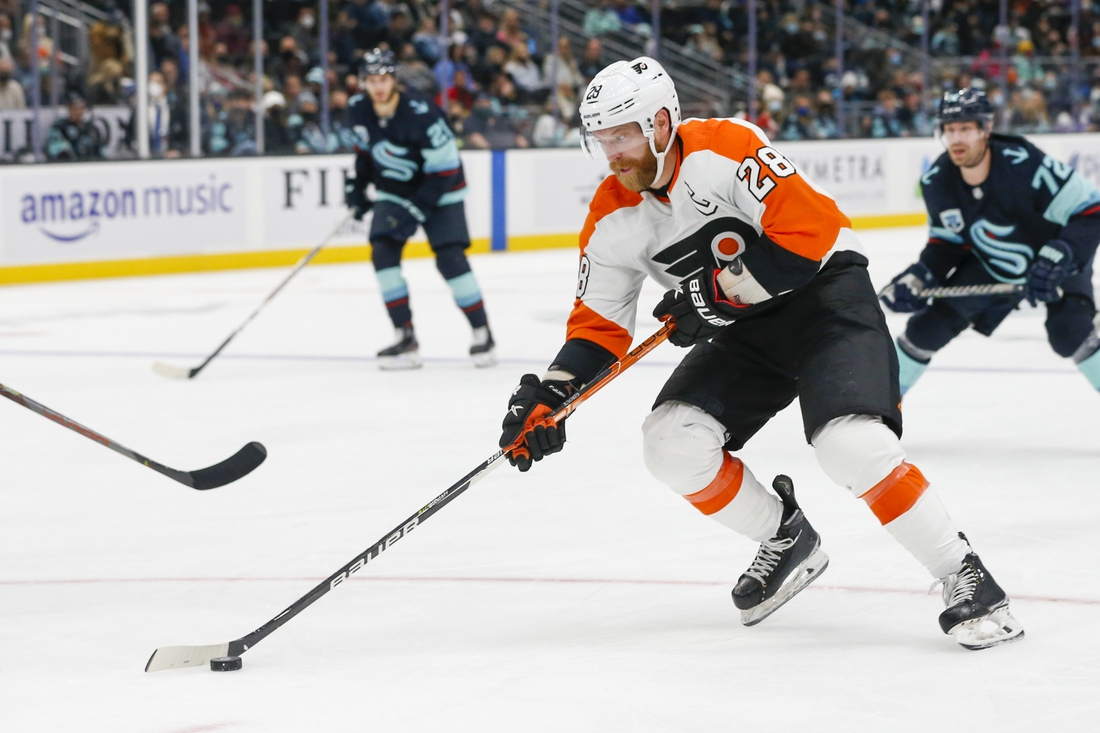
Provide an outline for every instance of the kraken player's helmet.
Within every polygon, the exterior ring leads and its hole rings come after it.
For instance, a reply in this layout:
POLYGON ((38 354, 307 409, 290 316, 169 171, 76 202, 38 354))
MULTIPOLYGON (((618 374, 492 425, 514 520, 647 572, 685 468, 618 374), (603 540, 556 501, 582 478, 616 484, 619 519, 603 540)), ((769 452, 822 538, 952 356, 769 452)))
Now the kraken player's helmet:
POLYGON ((984 92, 973 88, 967 87, 954 91, 945 92, 938 104, 935 122, 937 134, 942 135, 943 125, 953 122, 977 121, 980 127, 988 132, 992 130, 994 111, 984 92))
POLYGON ((581 138, 581 146, 590 157, 601 147, 599 142, 591 133, 629 123, 638 124, 658 162, 656 178, 660 179, 663 169, 665 153, 657 153, 655 141, 655 117, 661 109, 667 110, 671 124, 671 138, 665 151, 669 151, 681 119, 680 103, 672 80, 662 66, 652 58, 641 57, 630 61, 617 61, 599 72, 588 85, 579 110, 584 129, 581 138))
POLYGON ((396 67, 394 55, 391 50, 375 48, 364 55, 359 64, 359 77, 362 79, 368 76, 379 75, 394 74, 396 67))

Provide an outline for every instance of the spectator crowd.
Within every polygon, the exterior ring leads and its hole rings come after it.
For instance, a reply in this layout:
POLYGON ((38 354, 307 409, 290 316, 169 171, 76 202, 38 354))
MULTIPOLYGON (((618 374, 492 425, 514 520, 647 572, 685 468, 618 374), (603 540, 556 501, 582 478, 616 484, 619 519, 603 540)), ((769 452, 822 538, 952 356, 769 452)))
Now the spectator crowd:
MULTIPOLYGON (((639 0, 563 0, 577 15, 553 48, 539 18, 548 1, 452 0, 447 18, 441 20, 438 0, 330 0, 328 53, 322 60, 317 2, 264 3, 263 38, 253 39, 252 2, 199 3, 198 43, 201 139, 204 156, 237 156, 257 153, 254 55, 258 41, 263 59, 261 115, 265 153, 279 155, 350 151, 355 142, 347 118, 349 100, 360 92, 357 62, 372 47, 389 47, 398 58, 397 78, 403 86, 435 98, 445 110, 459 140, 466 148, 547 147, 577 144, 579 96, 596 72, 617 57, 604 44, 653 52, 655 29, 650 3, 639 0)), ((842 72, 836 63, 834 5, 812 0, 756 0, 756 123, 779 140, 931 135, 931 103, 944 88, 969 85, 985 88, 997 111, 999 129, 1023 132, 1100 130, 1100 6, 1081 0, 1076 29, 1069 0, 1011 0, 1007 25, 999 25, 999 0, 931 0, 926 30, 921 0, 847 0, 842 72), (919 51, 925 38, 932 56, 926 60, 919 51)), ((128 1, 84 0, 96 12, 87 30, 87 58, 76 58, 42 15, 37 20, 38 49, 33 61, 28 0, 0 0, 0 112, 27 108, 36 80, 43 100, 61 100, 64 111, 44 136, 43 150, 49 159, 93 159, 103 154, 101 134, 91 120, 97 107, 134 107, 134 38, 128 1)), ((184 0, 168 0, 149 4, 148 135, 153 156, 186 156, 190 141, 189 73, 191 47, 184 0)), ((658 22, 663 44, 720 69, 747 69, 750 25, 746 0, 664 0, 658 22)), ((748 116, 744 91, 733 90, 733 108, 704 110, 710 114, 748 116)), ((132 114, 121 149, 132 156, 136 134, 132 114)))

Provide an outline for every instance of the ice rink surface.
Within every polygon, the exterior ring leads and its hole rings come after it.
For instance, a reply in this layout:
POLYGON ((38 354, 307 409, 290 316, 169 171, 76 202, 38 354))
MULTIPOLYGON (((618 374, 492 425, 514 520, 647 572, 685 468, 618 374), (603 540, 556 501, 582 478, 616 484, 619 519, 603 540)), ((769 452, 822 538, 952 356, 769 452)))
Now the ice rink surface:
MULTIPOLYGON (((478 371, 466 359, 470 331, 429 259, 405 263, 425 366, 418 372, 381 373, 370 356, 392 336, 369 264, 307 268, 197 380, 176 383, 153 373, 154 360, 197 365, 281 279, 286 271, 264 270, 0 288, 0 382, 162 463, 187 471, 220 461, 253 439, 268 446, 268 462, 236 484, 203 493, 190 490, 7 401, 0 401, 0 730, 161 733, 396 730, 409 731, 1095 731, 1100 710, 1100 440, 1100 395, 1046 344, 1042 311, 1024 306, 989 340, 968 331, 942 352, 905 402, 907 448, 1006 591, 1027 634, 1022 642, 976 653, 965 651, 938 630, 941 597, 925 593, 932 579, 884 532, 865 505, 828 481, 805 443, 796 406, 777 416, 741 454, 759 478, 788 473, 833 562, 820 580, 761 626, 742 628, 728 592, 757 547, 709 520, 648 475, 642 463, 639 428, 658 389, 683 353, 666 343, 571 417, 568 448, 523 476, 505 464, 355 576, 244 655, 244 670, 220 674, 201 668, 146 674, 143 666, 157 646, 227 643, 263 624, 493 453, 509 392, 524 372, 542 373, 561 344, 575 286, 575 251, 473 257, 499 348, 500 366, 478 371)), ((878 287, 917 256, 925 230, 861 231, 878 287)), ((637 338, 659 327, 648 314, 661 293, 650 287, 643 296, 637 338)))

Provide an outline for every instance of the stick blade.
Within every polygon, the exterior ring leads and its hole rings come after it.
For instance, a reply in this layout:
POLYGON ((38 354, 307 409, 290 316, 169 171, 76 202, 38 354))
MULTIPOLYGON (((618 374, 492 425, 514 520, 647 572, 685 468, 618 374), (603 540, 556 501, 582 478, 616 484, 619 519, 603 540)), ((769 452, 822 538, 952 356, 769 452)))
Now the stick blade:
POLYGON ((247 475, 264 462, 267 456, 266 448, 260 442, 250 442, 231 457, 215 465, 188 473, 190 486, 197 490, 208 490, 229 484, 247 475))
POLYGON ((186 380, 192 378, 197 371, 194 369, 173 365, 162 362, 155 362, 152 369, 158 374, 167 378, 182 380, 186 380))
POLYGON ((158 648, 151 656, 145 668, 145 672, 155 672, 167 670, 208 665, 211 659, 219 657, 228 656, 229 642, 217 645, 201 646, 178 646, 158 648))

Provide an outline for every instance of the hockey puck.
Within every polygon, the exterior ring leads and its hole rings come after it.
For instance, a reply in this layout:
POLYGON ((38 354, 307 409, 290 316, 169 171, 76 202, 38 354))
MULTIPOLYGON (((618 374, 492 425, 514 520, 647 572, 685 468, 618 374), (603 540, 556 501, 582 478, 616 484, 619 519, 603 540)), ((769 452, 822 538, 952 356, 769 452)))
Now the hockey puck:
POLYGON ((242 659, 238 656, 229 656, 210 659, 210 665, 211 671, 236 671, 241 669, 243 665, 242 659))

